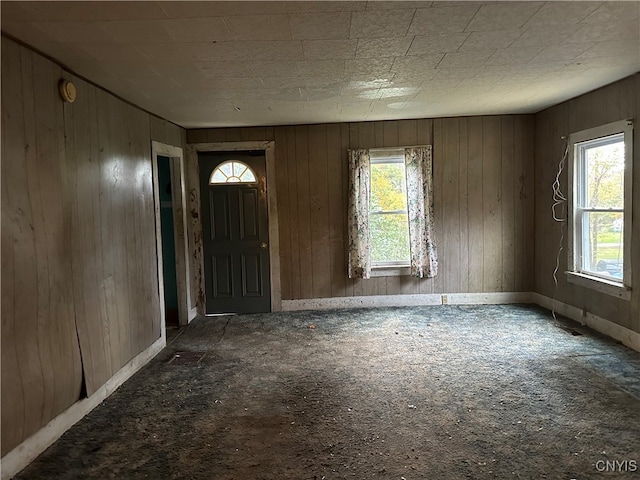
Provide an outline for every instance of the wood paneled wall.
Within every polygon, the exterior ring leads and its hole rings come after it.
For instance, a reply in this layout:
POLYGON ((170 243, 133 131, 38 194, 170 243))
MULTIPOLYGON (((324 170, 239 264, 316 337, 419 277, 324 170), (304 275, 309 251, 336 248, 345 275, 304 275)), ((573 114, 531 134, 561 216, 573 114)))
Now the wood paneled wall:
POLYGON ((1 277, 2 299, 2 395, 2 455, 79 399, 82 382, 82 367, 76 331, 73 284, 68 281, 72 275, 71 260, 73 255, 70 230, 71 199, 60 166, 63 161, 65 147, 62 103, 57 98, 56 85, 62 73, 59 67, 2 39, 2 270, 1 277), (49 90, 41 87, 47 84, 53 85, 49 90))
MULTIPOLYGON (((536 232, 535 255, 535 291, 587 311, 640 333, 640 243, 640 138, 638 134, 640 126, 637 120, 640 113, 640 73, 632 76, 543 111, 536 115, 536 141, 535 145, 536 159, 536 194, 535 217, 536 232), (567 268, 567 241, 566 228, 560 262, 557 291, 552 278, 561 236, 560 225, 551 219, 552 186, 565 145, 561 137, 582 130, 616 121, 631 118, 636 118, 634 138, 633 167, 633 200, 632 249, 631 256, 633 288, 630 302, 566 282, 564 272, 567 268)), ((561 190, 568 196, 566 166, 561 177, 561 190)))
POLYGON ((188 143, 275 140, 282 291, 284 299, 297 299, 388 294, 529 291, 533 288, 533 153, 534 131, 533 115, 429 119, 251 128, 199 129, 187 131, 188 143), (434 202, 440 269, 435 279, 418 280, 411 277, 379 277, 366 280, 348 280, 346 270, 347 148, 388 147, 432 143, 434 150, 434 202))
POLYGON ((185 131, 154 117, 63 71, 58 65, 2 37, 2 371, 2 456, 81 398, 83 383, 90 396, 125 364, 161 336, 160 326, 153 190, 150 145, 151 139, 184 143, 185 131), (72 104, 61 102, 57 85, 61 78, 71 79, 77 87, 77 101, 72 104))

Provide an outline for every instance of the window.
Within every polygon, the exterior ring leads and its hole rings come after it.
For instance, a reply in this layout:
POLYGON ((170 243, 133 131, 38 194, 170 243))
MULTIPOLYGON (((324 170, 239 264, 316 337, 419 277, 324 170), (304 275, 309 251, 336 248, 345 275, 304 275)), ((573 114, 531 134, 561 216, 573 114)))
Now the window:
POLYGON ((622 297, 628 297, 628 290, 631 285, 630 257, 631 229, 632 123, 623 121, 576 133, 569 136, 573 154, 570 174, 573 184, 570 207, 572 213, 570 235, 569 281, 622 297))
POLYGON ((249 166, 242 162, 235 160, 231 161, 225 162, 215 168, 211 175, 209 182, 210 185, 216 184, 235 183, 256 183, 256 178, 254 173, 249 166))
POLYGON ((373 276, 383 276, 409 274, 418 278, 429 278, 437 275, 437 254, 433 231, 433 189, 431 145, 400 148, 355 149, 349 150, 348 259, 348 278, 369 278, 373 276))
POLYGON ((369 214, 370 218, 371 260, 373 267, 401 266, 409 266, 410 262, 409 229, 408 220, 406 178, 403 149, 392 150, 370 150, 370 174, 371 188, 369 214))

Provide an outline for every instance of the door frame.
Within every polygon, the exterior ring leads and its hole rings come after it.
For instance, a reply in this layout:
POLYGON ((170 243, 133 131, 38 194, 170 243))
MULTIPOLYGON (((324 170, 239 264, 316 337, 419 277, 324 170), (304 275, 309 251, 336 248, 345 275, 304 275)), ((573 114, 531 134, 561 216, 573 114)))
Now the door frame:
POLYGON ((202 235, 202 226, 200 200, 200 173, 198 153, 229 151, 264 151, 266 164, 267 206, 268 211, 271 302, 271 311, 282 311, 282 304, 280 270, 279 237, 276 187, 275 160, 275 141, 246 141, 239 142, 192 143, 186 145, 187 171, 187 178, 189 186, 190 232, 190 237, 192 241, 190 258, 193 262, 194 284, 197 290, 196 299, 197 310, 200 315, 205 315, 204 261, 202 235))
POLYGON ((186 325, 197 316, 197 310, 192 300, 191 289, 191 276, 189 272, 190 267, 188 246, 185 177, 185 162, 182 148, 155 141, 152 141, 152 163, 155 215, 157 260, 162 330, 166 336, 165 327, 164 284, 161 228, 161 224, 158 176, 158 156, 168 157, 171 171, 171 185, 172 209, 174 224, 174 231, 176 276, 178 295, 178 307, 179 325, 186 325))

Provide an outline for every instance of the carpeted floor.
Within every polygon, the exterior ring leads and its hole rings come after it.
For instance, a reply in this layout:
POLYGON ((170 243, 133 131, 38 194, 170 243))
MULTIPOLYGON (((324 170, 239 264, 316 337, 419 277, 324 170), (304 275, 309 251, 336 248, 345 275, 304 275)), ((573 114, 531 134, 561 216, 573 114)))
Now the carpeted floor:
POLYGON ((640 478, 640 354, 568 322, 554 324, 549 312, 529 305, 453 306, 343 310, 218 317, 195 320, 162 353, 17 476, 21 479, 398 479, 561 479, 640 478))

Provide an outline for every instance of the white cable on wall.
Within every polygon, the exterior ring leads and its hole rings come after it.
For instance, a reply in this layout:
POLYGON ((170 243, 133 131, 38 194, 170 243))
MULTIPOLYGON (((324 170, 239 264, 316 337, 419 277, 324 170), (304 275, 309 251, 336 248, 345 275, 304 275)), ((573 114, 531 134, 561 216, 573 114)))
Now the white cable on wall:
POLYGON ((553 196, 552 213, 553 220, 559 223, 561 232, 555 267, 553 272, 554 288, 554 292, 552 300, 552 315, 555 321, 557 321, 555 310, 555 304, 558 286, 558 280, 557 276, 560 265, 560 257, 563 250, 563 245, 565 234, 565 225, 567 221, 567 199, 561 190, 560 179, 566 163, 570 147, 569 140, 563 136, 562 138, 565 142, 564 152, 558 166, 558 170, 554 181, 552 185, 553 196))

